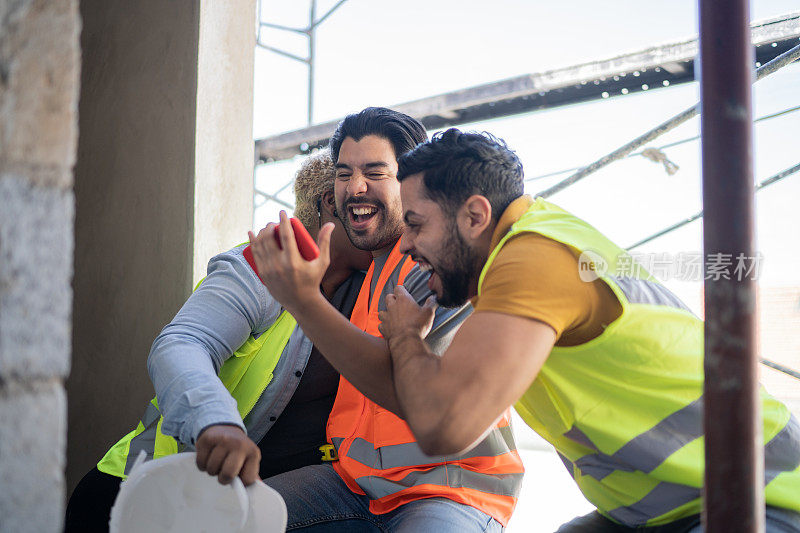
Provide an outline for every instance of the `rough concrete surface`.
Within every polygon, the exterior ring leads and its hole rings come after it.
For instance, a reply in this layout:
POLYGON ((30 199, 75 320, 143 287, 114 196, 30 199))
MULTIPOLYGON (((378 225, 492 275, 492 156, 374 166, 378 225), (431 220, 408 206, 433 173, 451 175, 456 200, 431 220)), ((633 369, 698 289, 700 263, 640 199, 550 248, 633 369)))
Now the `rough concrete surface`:
POLYGON ((74 189, 76 200, 72 370, 66 386, 69 398, 67 486, 69 491, 118 439, 134 428, 154 390, 145 369, 151 342, 188 297, 193 286, 193 258, 204 242, 209 244, 199 260, 203 272, 209 257, 246 239, 252 213, 252 101, 254 0, 220 2, 141 0, 81 0, 80 7, 83 18, 79 140, 74 189))
POLYGON ((74 198, 72 173, 77 143, 77 103, 80 62, 78 0, 0 0, 0 533, 23 532, 59 532, 62 528, 64 509, 64 480, 66 425, 66 400, 63 383, 70 366, 74 198))
POLYGON ((10 381, 0 385, 0 488, 0 532, 56 532, 61 530, 64 511, 64 473, 66 406, 66 397, 60 380, 28 384, 18 384, 10 381))
POLYGON ((224 3, 205 2, 201 4, 195 154, 195 175, 193 283, 205 276, 208 260, 222 251, 247 240, 247 230, 251 229, 253 217, 252 186, 254 147, 252 136, 253 112, 253 78, 255 49, 249 29, 254 25, 255 0, 237 0, 224 3))
POLYGON ((15 379, 19 380, 42 379, 53 377, 65 378, 69 368, 71 328, 72 294, 71 290, 73 241, 72 229, 73 213, 73 196, 71 190, 38 187, 18 176, 0 174, 0 196, 4 205, 0 211, 0 380, 15 379))
MULTIPOLYGON (((75 96, 79 79, 78 18, 76 1, 16 0, 0 9, 0 108, 0 166, 23 163, 46 167, 70 168, 74 165, 77 134, 75 96)), ((57 178, 58 182, 49 184, 65 187, 71 185, 71 173, 40 173, 29 178, 33 180, 57 178)))
POLYGON ((72 364, 67 386, 68 400, 67 484, 68 492, 117 440, 134 428, 153 392, 145 364, 152 340, 180 307, 191 290, 191 258, 193 227, 196 94, 200 0, 165 2, 158 0, 81 0, 80 5, 83 22, 78 154, 75 169, 75 196, 76 200, 72 364))

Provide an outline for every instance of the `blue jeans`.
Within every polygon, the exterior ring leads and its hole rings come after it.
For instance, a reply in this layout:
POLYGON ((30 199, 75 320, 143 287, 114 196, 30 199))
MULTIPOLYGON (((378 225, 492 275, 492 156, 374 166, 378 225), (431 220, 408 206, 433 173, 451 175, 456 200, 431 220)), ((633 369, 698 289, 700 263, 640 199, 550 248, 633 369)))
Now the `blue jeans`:
POLYGON ((408 503, 386 514, 374 514, 369 511, 369 499, 365 496, 353 493, 346 485, 330 464, 308 466, 265 479, 264 483, 279 492, 284 499, 288 510, 288 520, 287 531, 297 531, 319 533, 323 532, 372 533, 400 532, 405 533, 426 533, 501 532, 503 527, 490 516, 472 507, 444 498, 428 498, 408 503))
MULTIPOLYGON (((651 533, 703 533, 703 527, 701 523, 700 515, 690 516, 665 525, 658 526, 631 528, 616 524, 595 511, 584 516, 579 517, 563 525, 558 529, 557 533, 628 533, 632 532, 651 533)), ((800 533, 800 514, 793 511, 767 506, 766 511, 766 533, 800 533)))

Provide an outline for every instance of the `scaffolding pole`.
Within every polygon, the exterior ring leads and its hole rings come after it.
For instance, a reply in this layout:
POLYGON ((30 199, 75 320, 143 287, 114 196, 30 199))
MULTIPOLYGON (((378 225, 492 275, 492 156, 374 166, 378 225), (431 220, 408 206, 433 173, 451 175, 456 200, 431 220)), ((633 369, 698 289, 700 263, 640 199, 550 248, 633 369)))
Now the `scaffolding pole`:
POLYGON ((699 0, 702 163, 704 220, 705 299, 704 420, 706 461, 703 517, 706 533, 764 532, 763 452, 757 378, 756 285, 752 276, 746 275, 741 279, 712 275, 712 258, 755 258, 752 114, 751 94, 753 53, 750 38, 748 0, 699 0))
POLYGON ((305 64, 308 69, 308 79, 307 122, 309 126, 313 123, 314 103, 314 91, 316 36, 316 29, 323 22, 347 0, 340 0, 318 19, 316 17, 317 0, 310 0, 308 27, 302 28, 296 28, 269 22, 262 22, 262 0, 257 0, 258 4, 258 27, 256 35, 256 45, 269 51, 305 64), (302 57, 270 45, 261 42, 261 29, 265 27, 305 35, 308 40, 308 57, 302 57))
MULTIPOLYGON (((623 146, 584 167, 579 168, 577 172, 545 190, 535 194, 546 198, 557 193, 614 162, 626 157, 639 148, 693 118, 701 111, 699 103, 676 115, 623 146)), ((800 45, 797 45, 757 69, 754 78, 749 78, 751 83, 771 74, 800 58, 800 45)))
MULTIPOLYGON (((703 217, 703 212, 702 210, 658 232, 640 240, 631 245, 626 247, 626 250, 631 250, 652 241, 703 217)), ((778 182, 795 173, 800 172, 800 162, 798 164, 782 171, 760 182, 755 188, 755 193, 773 184, 778 182)))

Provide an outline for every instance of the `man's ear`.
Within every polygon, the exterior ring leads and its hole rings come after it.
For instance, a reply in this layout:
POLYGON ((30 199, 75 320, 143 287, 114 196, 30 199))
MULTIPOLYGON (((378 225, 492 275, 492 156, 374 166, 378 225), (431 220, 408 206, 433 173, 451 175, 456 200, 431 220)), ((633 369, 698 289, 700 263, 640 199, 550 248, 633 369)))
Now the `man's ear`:
POLYGON ((332 217, 337 217, 335 201, 335 197, 333 191, 326 191, 322 196, 320 200, 320 210, 325 213, 332 217))
POLYGON ((466 239, 476 240, 487 231, 493 229, 492 208, 487 198, 481 195, 473 195, 466 200, 462 205, 457 215, 457 223, 462 234, 466 239))

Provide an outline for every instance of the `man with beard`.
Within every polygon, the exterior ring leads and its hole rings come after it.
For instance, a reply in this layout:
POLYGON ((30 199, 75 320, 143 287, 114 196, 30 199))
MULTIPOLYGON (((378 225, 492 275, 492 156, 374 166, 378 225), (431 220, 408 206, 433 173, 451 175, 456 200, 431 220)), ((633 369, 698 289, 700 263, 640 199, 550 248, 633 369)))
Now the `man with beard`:
MULTIPOLYGON (((339 377, 280 304, 267 292, 246 258, 243 244, 210 259, 208 273, 178 313, 153 342, 147 365, 157 396, 148 405, 135 429, 120 439, 80 481, 68 502, 64 529, 67 533, 108 531, 111 510, 123 481, 127 476, 141 451, 149 460, 196 448, 198 467, 227 484, 238 476, 247 486, 259 477, 265 478, 325 460, 318 447, 325 444, 327 420, 335 398, 339 377)), ((326 222, 336 223, 334 193, 335 171, 329 152, 319 152, 303 160, 295 177, 296 216, 314 236, 326 222)), ((339 226, 331 240, 331 261, 320 286, 321 292, 345 317, 350 315, 372 256, 355 248, 339 226)))
MULTIPOLYGON (((401 285, 415 302, 424 302, 432 296, 428 274, 400 251, 399 238, 403 230, 399 183, 397 179, 397 157, 427 139, 424 127, 411 117, 385 108, 369 108, 344 118, 331 138, 330 147, 337 171, 335 189, 337 212, 351 240, 358 248, 371 251, 374 258, 349 322, 319 295, 318 285, 326 267, 330 225, 320 231, 321 257, 311 262, 301 259, 285 213, 281 213, 280 248, 273 238, 274 225, 267 226, 257 237, 251 234, 252 248, 260 275, 272 295, 295 317, 305 333, 342 376, 328 423, 327 438, 339 458, 331 465, 313 465, 266 480, 286 501, 289 516, 288 529, 308 531, 384 531, 433 532, 498 531, 508 522, 519 491, 523 469, 509 425, 508 410, 499 414, 470 453, 428 457, 419 447, 404 420, 392 385, 392 366, 387 345, 378 332, 378 313, 385 309, 385 298, 401 285)), ((470 309, 465 306, 432 312, 432 326, 424 341, 432 352, 442 352, 470 309)))
MULTIPOLYGON (((585 497, 598 509, 561 527, 560 531, 653 532, 703 531, 700 519, 704 461, 702 418, 703 370, 703 324, 683 303, 641 267, 621 269, 632 258, 587 223, 551 203, 523 195, 523 169, 517 157, 504 143, 488 134, 468 134, 451 128, 400 158, 398 175, 406 224, 401 249, 431 273, 429 284, 442 304, 457 305, 471 297, 475 312, 466 320, 443 355, 433 354, 423 341, 433 319, 433 309, 418 306, 401 286, 388 298, 380 329, 390 346, 395 389, 400 408, 423 451, 441 455, 465 449, 512 404, 530 426, 553 445, 585 497), (581 268, 604 263, 608 269, 581 268)), ((768 531, 800 531, 800 426, 785 406, 761 390, 768 531)))

